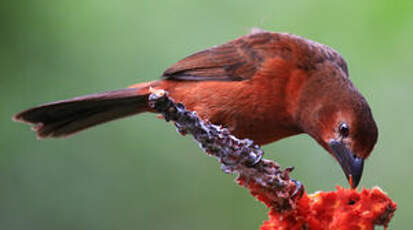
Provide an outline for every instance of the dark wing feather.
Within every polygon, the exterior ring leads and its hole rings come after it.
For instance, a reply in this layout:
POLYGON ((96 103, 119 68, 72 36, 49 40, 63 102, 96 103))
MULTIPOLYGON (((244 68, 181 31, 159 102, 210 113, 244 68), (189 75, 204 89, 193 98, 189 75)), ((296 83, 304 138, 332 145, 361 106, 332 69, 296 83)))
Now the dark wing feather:
POLYGON ((246 80, 252 78, 258 70, 264 59, 265 49, 259 49, 260 45, 267 45, 273 38, 273 33, 264 32, 256 34, 251 34, 229 42, 222 45, 198 52, 183 59, 170 67, 164 72, 162 77, 165 79, 176 80, 189 80, 202 81, 206 80, 223 81, 237 81, 246 80))

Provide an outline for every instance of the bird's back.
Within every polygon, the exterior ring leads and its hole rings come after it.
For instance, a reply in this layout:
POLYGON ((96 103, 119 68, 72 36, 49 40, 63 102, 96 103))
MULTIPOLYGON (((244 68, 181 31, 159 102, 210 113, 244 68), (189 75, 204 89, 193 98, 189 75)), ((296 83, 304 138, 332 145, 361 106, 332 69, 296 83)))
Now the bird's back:
POLYGON ((172 97, 183 103, 191 109, 197 111, 201 117, 215 123, 228 127, 237 136, 250 138, 260 144, 266 144, 302 132, 295 119, 295 115, 299 102, 301 88, 313 74, 327 62, 341 70, 347 77, 347 67, 343 58, 334 50, 326 46, 291 34, 281 33, 260 32, 244 36, 224 44, 201 51, 181 60, 167 69, 163 75, 163 82, 157 87, 166 89, 170 92, 172 97))

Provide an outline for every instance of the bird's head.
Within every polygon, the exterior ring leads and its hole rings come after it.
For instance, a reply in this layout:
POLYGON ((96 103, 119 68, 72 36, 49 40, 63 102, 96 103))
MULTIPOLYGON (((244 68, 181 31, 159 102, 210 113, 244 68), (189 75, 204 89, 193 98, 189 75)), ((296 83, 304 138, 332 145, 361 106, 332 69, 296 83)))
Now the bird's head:
POLYGON ((336 77, 320 81, 316 79, 313 86, 301 96, 307 97, 300 102, 306 104, 306 109, 301 112, 301 122, 303 130, 310 135, 322 146, 337 160, 344 172, 352 188, 356 188, 359 183, 363 172, 364 160, 368 158, 374 147, 377 141, 378 133, 377 127, 369 106, 365 99, 347 78, 339 78, 336 77))
POLYGON ((323 106, 319 111, 319 128, 312 134, 319 143, 337 160, 344 172, 351 186, 355 188, 359 183, 363 172, 364 160, 368 158, 376 143, 378 134, 377 128, 369 107, 363 99, 362 101, 355 101, 350 104, 342 104, 323 106))

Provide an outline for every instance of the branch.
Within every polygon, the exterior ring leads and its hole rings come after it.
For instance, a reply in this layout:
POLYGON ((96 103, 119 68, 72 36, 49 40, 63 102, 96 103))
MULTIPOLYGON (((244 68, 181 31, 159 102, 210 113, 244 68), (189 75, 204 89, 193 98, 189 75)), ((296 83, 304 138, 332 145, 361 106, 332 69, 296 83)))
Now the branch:
POLYGON ((260 200, 270 208, 269 219, 263 223, 260 230, 301 229, 344 229, 374 229, 375 225, 387 226, 396 210, 397 206, 383 191, 376 187, 372 189, 363 189, 360 193, 356 190, 337 187, 337 191, 327 192, 320 192, 310 195, 304 192, 304 187, 295 180, 290 179, 289 174, 293 168, 282 170, 276 162, 263 159, 263 151, 249 139, 239 139, 231 135, 229 130, 200 119, 196 113, 185 109, 183 104, 174 102, 164 90, 152 90, 149 99, 149 105, 164 117, 166 121, 174 121, 178 132, 184 135, 190 133, 206 153, 217 158, 221 165, 222 170, 226 173, 238 174, 237 181, 240 185, 248 188, 253 196, 260 200))
POLYGON ((226 173, 238 174, 237 180, 239 184, 248 187, 253 194, 259 195, 259 199, 279 211, 289 210, 295 207, 295 200, 304 189, 295 181, 290 179, 289 174, 294 168, 288 168, 283 171, 276 162, 264 159, 262 159, 263 151, 249 139, 239 139, 231 135, 228 129, 201 120, 196 113, 186 110, 184 105, 180 103, 175 103, 164 90, 155 90, 149 97, 149 102, 150 106, 160 113, 168 121, 174 121, 177 128, 178 132, 184 135, 188 133, 192 135, 206 153, 217 158, 221 165, 221 169, 226 173))

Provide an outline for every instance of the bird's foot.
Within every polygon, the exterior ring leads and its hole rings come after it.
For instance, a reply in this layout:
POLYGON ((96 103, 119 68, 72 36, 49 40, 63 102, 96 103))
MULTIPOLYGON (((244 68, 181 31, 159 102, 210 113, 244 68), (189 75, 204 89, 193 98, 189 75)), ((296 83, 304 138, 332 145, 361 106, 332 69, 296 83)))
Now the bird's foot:
POLYGON ((254 147, 257 151, 254 153, 250 153, 248 157, 247 166, 249 167, 253 167, 257 165, 262 159, 264 154, 264 152, 260 150, 258 145, 255 145, 254 147))
POLYGON ((304 193, 304 187, 303 185, 300 181, 293 179, 290 180, 295 183, 295 188, 292 194, 291 193, 291 198, 294 199, 300 199, 304 193))

